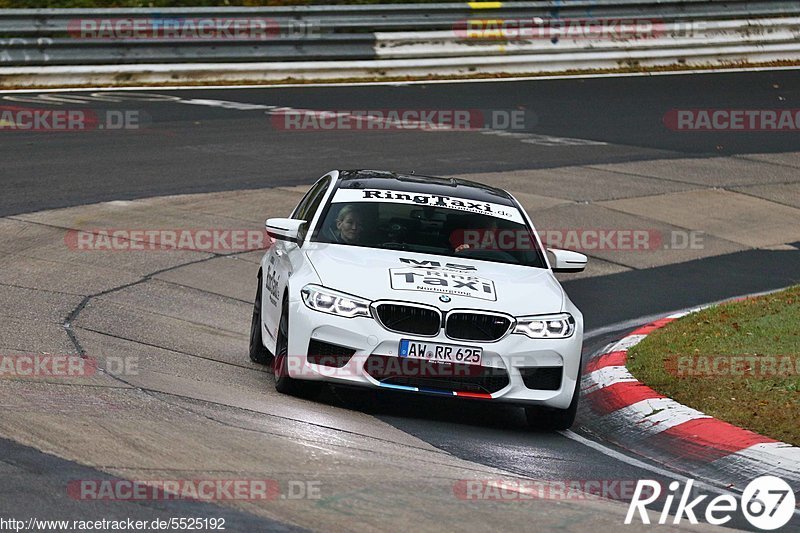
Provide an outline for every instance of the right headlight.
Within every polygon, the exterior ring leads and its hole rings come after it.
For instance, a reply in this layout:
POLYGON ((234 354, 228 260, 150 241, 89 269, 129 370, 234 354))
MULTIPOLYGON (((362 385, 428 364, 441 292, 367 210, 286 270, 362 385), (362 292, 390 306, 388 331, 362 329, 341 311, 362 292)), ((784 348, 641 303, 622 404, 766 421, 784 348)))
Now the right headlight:
POLYGON ((360 316, 370 317, 369 306, 370 302, 368 300, 316 285, 311 284, 304 286, 301 292, 301 296, 306 306, 314 310, 348 318, 360 316))
POLYGON ((518 317, 516 325, 513 333, 524 334, 531 338, 539 339, 552 338, 568 338, 575 332, 575 321, 571 314, 567 313, 559 313, 559 314, 518 317))

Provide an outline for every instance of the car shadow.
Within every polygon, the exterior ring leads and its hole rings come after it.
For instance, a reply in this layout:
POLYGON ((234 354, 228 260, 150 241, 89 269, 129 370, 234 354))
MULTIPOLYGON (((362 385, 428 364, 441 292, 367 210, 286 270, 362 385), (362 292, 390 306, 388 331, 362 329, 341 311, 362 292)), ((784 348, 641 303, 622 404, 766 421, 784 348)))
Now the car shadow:
POLYGON ((441 397, 434 395, 379 390, 363 388, 328 385, 313 399, 335 407, 360 412, 381 418, 401 418, 506 430, 511 429, 530 431, 535 429, 529 428, 525 418, 524 411, 521 407, 496 403, 486 400, 441 397))

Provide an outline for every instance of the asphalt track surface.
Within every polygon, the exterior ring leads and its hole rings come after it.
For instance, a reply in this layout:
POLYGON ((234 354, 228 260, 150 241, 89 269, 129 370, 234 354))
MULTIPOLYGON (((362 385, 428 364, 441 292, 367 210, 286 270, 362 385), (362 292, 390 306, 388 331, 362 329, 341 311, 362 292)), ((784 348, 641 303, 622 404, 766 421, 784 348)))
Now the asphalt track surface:
MULTIPOLYGON (((756 133, 673 133, 662 125, 663 114, 674 108, 779 108, 787 97, 800 95, 797 71, 495 83, 404 85, 398 86, 150 91, 177 97, 312 109, 461 108, 525 109, 538 117, 529 130, 538 135, 599 141, 608 145, 567 144, 560 146, 525 144, 469 131, 444 138, 421 132, 276 132, 262 110, 243 110, 170 102, 89 103, 88 107, 140 110, 152 119, 152 126, 137 133, 0 133, 1 181, 0 216, 120 199, 309 183, 331 168, 384 168, 442 175, 642 160, 797 151, 797 134, 763 135, 756 133)), ((539 479, 666 479, 652 472, 615 459, 559 434, 527 433, 521 410, 481 405, 466 412, 450 402, 404 396, 402 401, 381 402, 369 408, 373 415, 458 457, 539 479)), ((586 317, 587 329, 604 333, 586 340, 587 354, 633 326, 608 329, 614 324, 738 295, 784 287, 800 278, 800 252, 754 250, 655 268, 566 282, 565 288, 586 317)), ((102 473, 69 474, 86 468, 2 439, 0 443, 0 470, 10 473, 0 493, 0 515, 33 516, 45 508, 53 515, 87 518, 85 503, 79 507, 56 490, 69 477, 102 478, 102 473)), ((123 502, 98 504, 93 510, 99 518, 117 515, 150 518, 176 510, 196 516, 229 516, 230 530, 279 529, 284 525, 207 504, 177 502, 157 507, 123 502)), ((327 396, 319 400, 346 409, 363 409, 361 399, 327 396)), ((748 524, 735 520, 729 526, 748 528, 748 524)), ((17 101, 0 105, 38 106, 17 101)))
POLYGON ((50 106, 10 100, 24 98, 23 94, 9 95, 0 100, 0 106, 124 109, 142 111, 153 123, 139 132, 52 133, 44 140, 41 134, 0 131, 3 191, 0 216, 109 200, 308 183, 333 168, 375 168, 443 175, 630 161, 645 159, 791 151, 797 149, 797 132, 767 135, 757 132, 673 132, 663 125, 664 114, 675 108, 784 108, 799 95, 798 70, 764 72, 485 83, 168 91, 150 91, 190 99, 208 99, 309 109, 357 110, 364 109, 523 109, 533 117, 526 131, 559 137, 604 141, 610 145, 580 146, 539 146, 468 132, 437 136, 425 132, 321 131, 281 131, 272 126, 262 110, 238 111, 205 105, 135 102, 50 106))

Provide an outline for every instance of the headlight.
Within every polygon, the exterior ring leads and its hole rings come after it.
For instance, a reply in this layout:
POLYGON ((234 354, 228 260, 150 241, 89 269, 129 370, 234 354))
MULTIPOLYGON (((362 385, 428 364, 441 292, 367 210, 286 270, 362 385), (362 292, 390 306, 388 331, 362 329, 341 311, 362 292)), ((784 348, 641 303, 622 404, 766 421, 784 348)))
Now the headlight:
POLYGON ((306 306, 314 310, 348 318, 360 316, 370 316, 369 307, 369 301, 343 293, 315 285, 306 285, 301 291, 302 298, 306 306))
POLYGON ((560 313, 560 314, 525 317, 517 318, 517 322, 514 332, 527 335, 529 337, 538 339, 547 338, 568 338, 574 333, 575 327, 575 319, 568 313, 560 313))

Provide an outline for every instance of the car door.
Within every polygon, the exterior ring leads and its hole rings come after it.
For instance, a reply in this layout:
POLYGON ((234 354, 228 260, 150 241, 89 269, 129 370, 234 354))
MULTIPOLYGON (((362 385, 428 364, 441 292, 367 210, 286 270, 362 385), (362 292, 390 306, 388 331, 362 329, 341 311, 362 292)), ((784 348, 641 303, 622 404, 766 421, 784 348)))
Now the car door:
MULTIPOLYGON (((282 309, 283 295, 292 273, 298 269, 303 259, 301 245, 277 239, 268 252, 264 263, 262 300, 263 318, 270 345, 273 345, 276 339, 282 309)), ((307 223, 306 231, 319 207, 332 181, 331 176, 326 175, 317 182, 302 199, 289 218, 303 220, 307 223)), ((303 238, 306 232, 302 232, 303 238)))

